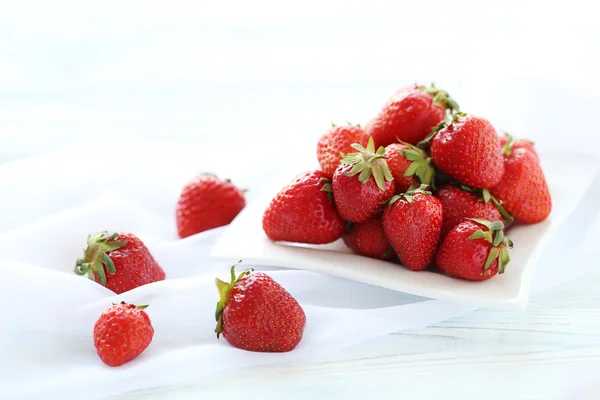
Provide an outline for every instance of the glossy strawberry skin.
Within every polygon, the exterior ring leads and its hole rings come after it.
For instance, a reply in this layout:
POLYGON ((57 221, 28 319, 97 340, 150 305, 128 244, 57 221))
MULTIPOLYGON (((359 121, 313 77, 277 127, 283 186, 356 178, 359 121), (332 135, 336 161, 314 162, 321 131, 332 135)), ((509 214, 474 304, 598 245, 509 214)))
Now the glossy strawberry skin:
POLYGON ((446 184, 440 188, 436 195, 443 207, 443 213, 442 240, 456 226, 468 218, 479 218, 494 221, 503 219, 499 211, 491 201, 485 202, 481 200, 474 194, 466 191, 452 184, 446 184))
POLYGON ((367 136, 372 136, 378 146, 386 146, 399 140, 410 143, 415 145, 426 137, 436 125, 444 119, 445 113, 444 107, 434 102, 432 96, 413 85, 399 90, 389 99, 377 116, 366 125, 365 130, 367 136))
POLYGON ((364 222, 373 217, 379 212, 382 207, 381 203, 387 200, 393 196, 395 192, 395 183, 393 180, 389 181, 385 181, 384 190, 379 189, 373 177, 370 177, 368 181, 364 184, 359 181, 357 175, 351 176, 346 174, 354 167, 348 164, 340 164, 336 170, 332 180, 334 197, 340 216, 347 221, 358 223, 364 222))
POLYGON ((296 300, 280 285, 267 275, 257 271, 238 281, 233 287, 224 307, 222 317, 222 333, 227 342, 234 347, 250 351, 263 352, 287 352, 293 350, 302 339, 306 321, 305 313, 296 300))
POLYGON ((393 258, 394 253, 385 235, 380 217, 375 217, 365 222, 351 225, 349 230, 343 234, 343 239, 348 247, 360 254, 368 257, 386 260, 393 258))
POLYGON ((504 207, 516 220, 530 224, 543 221, 548 217, 552 209, 552 201, 548 185, 541 167, 533 153, 524 148, 513 149, 511 154, 504 156, 505 167, 506 171, 502 180, 498 185, 490 189, 491 194, 503 202, 504 207))
POLYGON ((414 176, 405 177, 404 174, 412 162, 408 160, 400 153, 403 150, 407 150, 407 147, 400 143, 393 143, 385 147, 385 155, 390 171, 394 178, 396 189, 396 193, 405 193, 413 183, 417 188, 419 184, 417 180, 414 176))
POLYGON ((436 255, 436 263, 438 268, 451 276, 468 280, 479 281, 487 280, 497 274, 498 270, 498 262, 496 258, 488 268, 484 273, 484 266, 487 258, 492 247, 490 243, 483 239, 478 239, 468 240, 469 237, 478 230, 485 229, 480 225, 470 220, 466 220, 454 227, 443 241, 436 255))
POLYGON ((345 226, 344 222, 328 197, 328 193, 322 190, 324 183, 320 180, 328 177, 321 171, 315 170, 297 176, 295 180, 283 188, 273 199, 263 215, 263 230, 272 241, 283 241, 313 244, 324 244, 332 242, 340 238, 344 232, 345 226))
POLYGON ((153 338, 154 332, 151 322, 146 312, 134 305, 128 304, 117 304, 109 307, 103 312, 95 324, 94 329, 94 345, 101 360, 106 364, 112 367, 119 366, 139 356, 150 344, 153 338))
MULTIPOLYGON (((535 156, 535 158, 539 160, 539 157, 532 142, 526 141, 528 140, 516 139, 512 145, 512 149, 515 150, 519 148, 527 149, 529 151, 535 156)), ((507 144, 509 140, 508 136, 502 135, 504 136, 499 136, 501 147, 503 147, 507 144)))
MULTIPOLYGON (((115 266, 116 272, 111 275, 106 269, 107 288, 118 294, 126 292, 140 286, 155 282, 164 280, 166 276, 164 271, 156 261, 146 246, 136 235, 126 232, 121 232, 117 239, 108 240, 108 242, 117 241, 128 241, 123 247, 106 253, 113 262, 115 266)), ((94 273, 94 280, 100 284, 100 278, 94 273)))
POLYGON ((201 232, 229 224, 246 205, 243 191, 238 188, 228 180, 223 180, 209 174, 196 177, 183 188, 176 207, 176 221, 179 237, 185 238, 201 232))
POLYGON ((431 142, 431 157, 436 167, 441 171, 461 183, 473 188, 490 188, 498 184, 504 175, 504 166, 499 138, 493 126, 486 120, 482 118, 469 116, 462 116, 446 127, 441 129, 434 137, 431 142))
POLYGON ((412 203, 402 197, 389 206, 385 208, 383 216, 383 225, 386 236, 397 254, 402 265, 414 271, 420 271, 426 269, 433 261, 440 237, 442 226, 443 213, 442 206, 438 199, 431 195, 425 194, 414 194, 412 203))
POLYGON ((367 145, 368 138, 363 129, 357 126, 334 126, 328 131, 322 135, 317 144, 317 158, 320 164, 322 171, 330 178, 332 177, 341 160, 340 152, 349 153, 356 151, 350 145, 357 143, 363 146, 367 145))

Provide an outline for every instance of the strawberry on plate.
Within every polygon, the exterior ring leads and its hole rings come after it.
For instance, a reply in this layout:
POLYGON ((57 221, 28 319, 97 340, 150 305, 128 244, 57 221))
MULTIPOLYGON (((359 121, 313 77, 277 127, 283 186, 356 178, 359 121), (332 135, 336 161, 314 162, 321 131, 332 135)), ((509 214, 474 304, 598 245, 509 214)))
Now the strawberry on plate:
POLYGON ((400 195, 393 196, 384 211, 383 218, 383 225, 385 233, 400 261, 406 267, 415 271, 425 270, 433 260, 438 244, 442 227, 442 206, 438 199, 426 190, 427 185, 422 185, 419 188, 400 195))
POLYGON ((273 241, 282 241, 312 244, 324 244, 332 242, 341 237, 345 227, 344 222, 336 210, 331 193, 331 182, 322 171, 315 170, 298 175, 291 183, 286 186, 274 197, 264 213, 262 221, 264 233, 273 241))
POLYGON ((491 221, 483 219, 468 219, 457 225, 445 238, 436 256, 436 263, 438 268, 451 276, 468 280, 480 281, 489 279, 498 273, 502 274, 510 260, 508 249, 513 247, 512 241, 505 236, 503 231, 504 227, 502 221, 491 221))
POLYGON ((131 233, 125 232, 109 234, 105 231, 88 236, 88 245, 84 252, 84 258, 76 260, 75 273, 79 275, 87 274, 89 278, 99 283, 118 294, 123 293, 140 286, 165 279, 165 273, 156 261, 146 246, 138 237, 131 233))
POLYGON ((94 339, 94 345, 101 360, 106 364, 112 367, 119 366, 139 356, 150 344, 153 338, 154 330, 149 317, 144 310, 148 305, 138 306, 122 302, 119 304, 114 304, 106 309, 100 316, 95 324, 93 333, 94 339))
POLYGON ((215 331, 218 337, 222 334, 229 344, 239 349, 258 352, 288 352, 292 350, 298 345, 302 338, 306 322, 306 316, 303 310, 294 297, 290 294, 278 283, 265 273, 246 270, 236 277, 233 265, 229 284, 217 278, 216 283, 220 298, 217 304, 216 316, 217 324, 215 331))
POLYGON ((374 139, 370 137, 366 148, 356 142, 352 147, 359 152, 344 155, 342 161, 334 173, 332 184, 334 199, 339 212, 342 218, 348 221, 357 223, 364 222, 376 215, 382 207, 382 203, 394 195, 395 189, 395 183, 385 159, 385 147, 379 147, 375 153, 374 139))
POLYGON ((241 211, 245 206, 244 192, 231 183, 229 179, 223 180, 211 174, 204 174, 196 177, 183 188, 176 207, 176 221, 179 237, 185 238, 201 232, 229 224, 241 211))
POLYGON ((386 260, 393 258, 394 253, 385 234, 380 217, 375 217, 362 223, 349 223, 347 231, 343 236, 343 240, 348 247, 360 254, 366 256, 379 259, 386 260))
POLYGON ((436 125, 444 119, 446 110, 458 111, 459 106, 446 92, 437 88, 433 84, 429 87, 413 85, 398 90, 387 102, 377 116, 366 125, 365 130, 367 136, 372 136, 378 146, 385 146, 400 141, 408 142, 415 145, 426 137, 436 125))
POLYGON ((363 146, 367 146, 368 137, 360 126, 339 126, 333 125, 329 130, 320 137, 317 146, 317 158, 323 172, 331 179, 342 158, 340 153, 347 153, 352 151, 352 144, 358 143, 363 146))

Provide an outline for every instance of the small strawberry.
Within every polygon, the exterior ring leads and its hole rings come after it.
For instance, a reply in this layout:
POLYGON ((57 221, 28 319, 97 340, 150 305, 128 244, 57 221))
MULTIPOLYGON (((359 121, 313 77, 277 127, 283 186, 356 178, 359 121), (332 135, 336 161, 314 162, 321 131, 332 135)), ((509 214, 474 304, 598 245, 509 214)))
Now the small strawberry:
POLYGON ((427 136, 435 126, 439 124, 444 118, 446 110, 458 111, 459 107, 457 103, 449 97, 448 92, 435 88, 433 84, 429 87, 415 85, 403 88, 398 91, 390 98, 376 117, 368 123, 365 129, 366 134, 373 137, 377 145, 386 146, 399 140, 413 144, 416 144, 427 136))
POLYGON ((401 153, 409 149, 405 144, 399 143, 393 143, 385 147, 385 157, 391 173, 394 178, 396 190, 396 193, 403 193, 409 190, 412 184, 416 187, 419 185, 415 176, 406 176, 405 174, 408 168, 411 166, 412 162, 401 153))
POLYGON ((330 178, 332 177, 341 160, 341 153, 346 153, 352 151, 352 144, 358 143, 363 146, 367 146, 368 137, 364 132, 360 126, 337 126, 333 125, 331 129, 321 136, 317 145, 317 158, 320 164, 322 171, 330 178))
POLYGON ((217 338, 222 334, 229 344, 240 349, 259 352, 287 352, 293 350, 301 340, 306 322, 306 317, 304 311, 295 299, 279 284, 266 274, 249 270, 244 271, 236 279, 235 272, 235 265, 231 269, 231 280, 229 284, 216 278, 216 283, 220 297, 217 307, 216 314, 217 326, 215 330, 217 338))
POLYGON ((211 174, 205 174, 196 177, 183 188, 176 207, 176 221, 179 237, 185 238, 201 232, 229 224, 240 212, 245 206, 244 192, 231 183, 229 179, 223 180, 211 174))
POLYGON ((274 198, 264 213, 262 221, 264 233, 273 241, 282 241, 312 244, 326 244, 339 239, 344 231, 344 222, 336 210, 332 200, 331 191, 331 182, 323 172, 317 170, 298 175, 295 180, 283 188, 274 198))
POLYGON ((165 274, 142 241, 132 233, 114 233, 110 235, 106 232, 99 232, 88 237, 88 246, 84 252, 84 258, 76 261, 75 273, 79 275, 87 274, 89 278, 99 283, 118 294, 123 293, 140 286, 165 279, 165 274))
POLYGON ((358 253, 369 257, 386 260, 392 258, 394 253, 386 237, 380 217, 375 217, 365 222, 356 224, 350 223, 348 227, 348 231, 343 235, 343 239, 347 246, 358 253))
POLYGON ((375 152, 373 138, 370 138, 366 149, 361 145, 356 143, 351 146, 359 152, 345 155, 334 174, 332 184, 335 201, 342 218, 348 221, 358 223, 366 221, 376 215, 381 208, 381 203, 393 196, 395 191, 395 183, 385 159, 385 148, 381 147, 375 152))
POLYGON ((439 269, 452 276, 464 279, 478 281, 489 279, 498 273, 502 274, 510 260, 508 249, 513 247, 512 241, 503 235, 504 224, 500 221, 490 221, 482 219, 468 219, 454 227, 444 240, 436 256, 436 263, 439 269))
POLYGON ((383 218, 383 225, 386 236, 404 266, 412 270, 417 271, 426 269, 432 262, 439 242, 442 225, 442 206, 438 199, 425 190, 427 186, 421 184, 421 187, 403 194, 392 197, 384 211, 383 218))
POLYGON ((512 149, 505 146, 504 157, 505 173, 503 179, 494 187, 489 190, 497 199, 501 200, 504 207, 516 220, 529 224, 540 222, 546 219, 552 210, 552 201, 548 185, 541 167, 536 156, 532 152, 525 148, 512 149))
POLYGON ((94 345, 101 360, 106 364, 112 367, 119 366, 139 356, 150 344, 153 338, 154 332, 150 319, 144 310, 148 305, 138 306, 122 302, 119 304, 114 304, 106 309, 100 316, 94 327, 94 345))
POLYGON ((534 143, 528 140, 520 139, 516 139, 506 132, 504 135, 499 137, 501 145, 503 149, 507 146, 514 150, 519 148, 523 148, 528 150, 535 155, 536 159, 539 159, 539 157, 536 150, 535 151, 534 143))
POLYGON ((418 146, 425 146, 430 139, 431 145, 430 150, 431 158, 436 168, 445 174, 463 184, 475 188, 490 188, 496 185, 501 180, 504 173, 504 166, 502 158, 502 151, 498 135, 492 125, 485 119, 471 116, 461 113, 453 114, 453 121, 441 123, 427 139, 418 146))
POLYGON ((436 195, 443 207, 443 216, 442 239, 458 224, 469 218, 480 218, 493 221, 505 219, 512 219, 506 212, 495 198, 493 198, 487 189, 480 191, 476 191, 465 186, 459 187, 452 184, 446 184, 440 188, 436 195), (481 194, 476 193, 481 191, 481 194))

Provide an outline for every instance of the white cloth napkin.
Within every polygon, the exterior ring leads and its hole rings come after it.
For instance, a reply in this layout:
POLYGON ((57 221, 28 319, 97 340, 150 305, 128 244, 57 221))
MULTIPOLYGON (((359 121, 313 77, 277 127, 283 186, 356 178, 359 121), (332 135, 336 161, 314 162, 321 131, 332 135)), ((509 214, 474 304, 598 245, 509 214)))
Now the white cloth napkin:
MULTIPOLYGON (((174 205, 183 182, 196 173, 219 163, 208 156, 199 161, 197 149, 147 149, 114 150, 110 155, 74 152, 22 161, 0 167, 0 209, 4 211, 0 221, 0 292, 3 308, 0 336, 0 390, 3 398, 92 398, 185 382, 228 370, 297 360, 318 356, 395 331, 420 328, 472 310, 477 306, 430 300, 346 280, 303 271, 264 268, 299 300, 307 315, 307 324, 303 340, 293 352, 281 354, 250 353, 233 348, 214 334, 214 312, 217 296, 214 277, 226 278, 230 266, 207 259, 210 249, 225 228, 220 228, 182 240, 176 238, 174 222, 174 205), (76 258, 80 256, 88 234, 99 230, 132 231, 143 239, 166 272, 167 280, 141 287, 119 296, 91 281, 72 272, 76 258), (120 300, 151 305, 147 310, 155 329, 154 341, 141 356, 119 368, 106 367, 96 356, 92 338, 93 324, 105 307, 120 300)), ((268 164, 240 171, 221 165, 219 171, 255 192, 260 191, 268 164)), ((593 202, 587 202, 560 235, 563 240, 589 224, 590 210, 597 211, 593 202)), ((571 276, 540 273, 536 283, 538 292, 560 284, 571 276)), ((557 244, 552 246, 552 262, 542 259, 544 271, 559 271, 566 250, 557 244)))

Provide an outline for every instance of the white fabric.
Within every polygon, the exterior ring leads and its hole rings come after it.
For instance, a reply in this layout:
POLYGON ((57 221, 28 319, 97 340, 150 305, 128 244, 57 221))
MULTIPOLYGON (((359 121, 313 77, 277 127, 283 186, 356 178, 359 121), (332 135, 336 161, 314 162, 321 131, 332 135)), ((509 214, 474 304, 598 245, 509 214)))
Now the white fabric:
MULTIPOLYGON (((208 260, 208 252, 225 227, 184 239, 177 240, 174 224, 174 205, 183 181, 196 173, 218 164, 219 173, 250 189, 249 200, 260 190, 271 168, 259 165, 241 172, 206 158, 198 159, 199 149, 176 149, 171 154, 164 150, 157 156, 156 149, 131 149, 104 154, 70 153, 23 161, 0 167, 0 207, 3 211, 0 222, 0 294, 3 306, 0 340, 0 397, 90 398, 184 382, 228 370, 315 357, 394 331, 421 328, 471 310, 476 307, 425 299, 354 282, 303 271, 265 269, 300 301, 307 315, 307 324, 303 340, 294 352, 282 354, 251 353, 235 349, 214 336, 214 310, 217 299, 214 277, 227 278, 230 265, 208 260), (97 284, 72 272, 75 259, 80 256, 88 233, 100 230, 125 230, 135 232, 145 241, 167 274, 167 280, 142 287, 118 296, 97 284), (106 367, 96 356, 92 338, 93 323, 110 303, 121 301, 151 305, 147 310, 155 329, 155 337, 149 348, 137 359, 119 368, 106 367)), ((554 272, 551 280, 544 279, 544 268, 558 268, 567 255, 575 255, 554 243, 536 279, 538 292, 559 284, 571 276, 554 272)), ((568 238, 589 224, 591 213, 598 211, 592 201, 562 230, 560 239, 568 238)))

